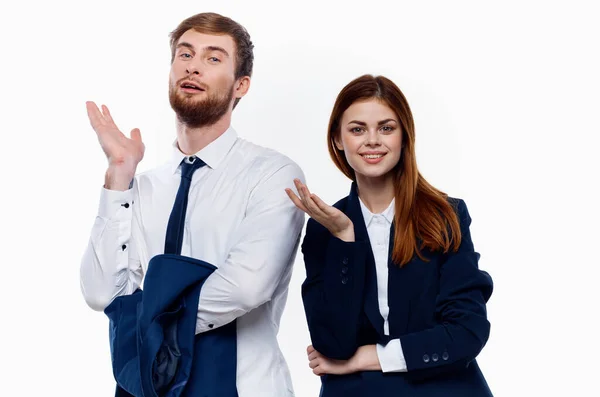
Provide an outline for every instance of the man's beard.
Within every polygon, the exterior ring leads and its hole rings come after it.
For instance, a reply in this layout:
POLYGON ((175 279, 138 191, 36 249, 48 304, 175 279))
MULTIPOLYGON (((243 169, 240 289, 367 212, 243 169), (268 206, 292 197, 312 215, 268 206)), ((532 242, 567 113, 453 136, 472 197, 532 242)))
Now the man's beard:
POLYGON ((194 95, 188 95, 177 93, 177 87, 170 83, 169 88, 169 99, 172 108, 175 112, 179 121, 185 125, 192 128, 197 128, 214 125, 228 110, 233 98, 233 83, 229 89, 218 91, 211 95, 206 91, 207 97, 201 100, 196 100, 194 95))

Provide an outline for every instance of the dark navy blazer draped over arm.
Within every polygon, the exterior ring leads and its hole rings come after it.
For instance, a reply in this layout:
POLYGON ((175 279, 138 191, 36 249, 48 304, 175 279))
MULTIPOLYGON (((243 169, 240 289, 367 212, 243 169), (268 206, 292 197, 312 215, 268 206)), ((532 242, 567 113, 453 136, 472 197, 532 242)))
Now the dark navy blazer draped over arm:
POLYGON ((117 396, 130 394, 136 397, 176 397, 180 396, 237 397, 236 380, 236 364, 237 356, 235 322, 195 336, 196 318, 200 291, 204 282, 216 268, 212 265, 203 261, 178 255, 164 254, 153 257, 150 262, 144 285, 144 291, 138 290, 132 294, 118 297, 104 310, 110 321, 110 342, 113 371, 117 384, 117 396))

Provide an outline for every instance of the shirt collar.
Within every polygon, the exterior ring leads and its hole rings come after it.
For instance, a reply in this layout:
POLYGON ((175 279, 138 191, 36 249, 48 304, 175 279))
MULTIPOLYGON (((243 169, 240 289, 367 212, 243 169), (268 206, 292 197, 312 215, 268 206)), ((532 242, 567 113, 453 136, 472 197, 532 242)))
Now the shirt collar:
MULTIPOLYGON (((389 205, 381 214, 387 221, 391 226, 394 219, 395 211, 395 207, 394 205, 395 201, 395 197, 389 205)), ((359 197, 359 201, 362 213, 365 223, 366 227, 368 227, 372 220, 375 214, 370 211, 359 197)))
MULTIPOLYGON (((230 126, 225 132, 194 155, 206 163, 211 169, 215 169, 220 165, 222 161, 233 146, 237 139, 237 132, 230 126)), ((186 155, 179 150, 177 143, 177 139, 172 143, 173 149, 171 160, 169 161, 169 165, 173 174, 176 173, 181 162, 186 155)))

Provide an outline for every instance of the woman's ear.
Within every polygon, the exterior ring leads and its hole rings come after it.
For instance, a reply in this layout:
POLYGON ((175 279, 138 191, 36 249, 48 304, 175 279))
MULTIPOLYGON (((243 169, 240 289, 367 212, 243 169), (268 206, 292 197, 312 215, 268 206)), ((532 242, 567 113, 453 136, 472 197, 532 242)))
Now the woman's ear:
POLYGON ((335 145, 338 150, 343 151, 344 149, 340 139, 339 135, 335 137, 334 140, 335 145))

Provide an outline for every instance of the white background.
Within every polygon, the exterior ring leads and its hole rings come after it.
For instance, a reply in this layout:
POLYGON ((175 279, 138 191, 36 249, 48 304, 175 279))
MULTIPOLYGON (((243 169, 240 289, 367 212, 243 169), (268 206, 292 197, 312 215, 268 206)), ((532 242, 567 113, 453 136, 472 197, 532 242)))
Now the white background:
MULTIPOLYGON (((79 395, 104 397, 114 395, 105 315, 87 308, 79 291, 79 263, 95 218, 106 162, 85 114, 85 100, 107 103, 122 130, 140 127, 147 150, 139 171, 158 166, 168 155, 174 135, 174 118, 166 96, 169 61, 168 33, 183 19, 198 12, 215 11, 236 19, 248 29, 255 44, 255 70, 250 91, 234 112, 234 126, 242 137, 285 153, 302 166, 310 188, 331 203, 348 194, 349 183, 328 159, 325 136, 328 118, 337 93, 348 81, 364 73, 384 74, 398 84, 409 100, 416 120, 417 158, 421 173, 438 188, 467 202, 472 218, 472 237, 481 257, 480 266, 492 275, 496 286, 488 307, 493 332, 478 360, 495 396, 598 395, 599 345, 597 282, 599 260, 598 159, 600 64, 598 57, 600 26, 593 1, 411 1, 232 2, 223 1, 170 1, 154 7, 146 1, 63 1, 3 3, 0 12, 1 45, 0 112, 2 203, 1 351, 3 396, 79 395)), ((298 255, 279 337, 299 397, 317 397, 320 380, 308 369, 305 349, 309 342, 299 287, 305 275, 302 258, 298 255)))

